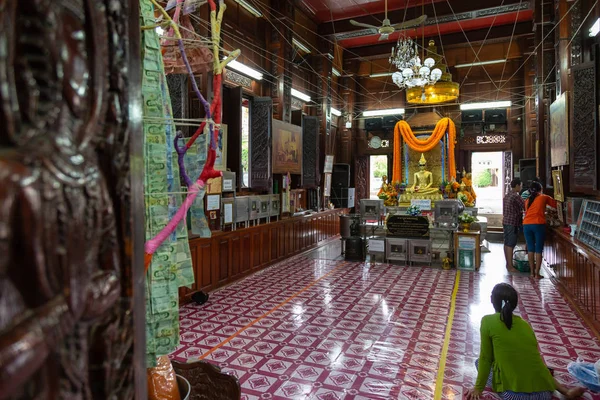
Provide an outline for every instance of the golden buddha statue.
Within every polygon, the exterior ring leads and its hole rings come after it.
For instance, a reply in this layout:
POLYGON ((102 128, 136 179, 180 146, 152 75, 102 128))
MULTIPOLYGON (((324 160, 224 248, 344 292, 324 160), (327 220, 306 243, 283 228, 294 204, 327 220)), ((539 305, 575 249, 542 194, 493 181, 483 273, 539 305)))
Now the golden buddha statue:
POLYGON ((407 193, 401 196, 401 202, 408 203, 413 199, 428 199, 433 201, 442 199, 443 197, 440 193, 439 188, 434 186, 434 178, 432 173, 426 169, 427 162, 422 152, 418 165, 420 170, 414 173, 414 181, 413 186, 407 188, 407 193))

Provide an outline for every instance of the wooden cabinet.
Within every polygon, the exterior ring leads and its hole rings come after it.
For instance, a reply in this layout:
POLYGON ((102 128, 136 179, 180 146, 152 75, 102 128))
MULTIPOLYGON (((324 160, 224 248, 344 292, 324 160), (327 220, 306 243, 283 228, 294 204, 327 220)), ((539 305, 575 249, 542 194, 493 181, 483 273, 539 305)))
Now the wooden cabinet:
POLYGON ((600 254, 578 240, 557 229, 550 229, 544 252, 544 260, 553 275, 562 287, 572 298, 590 322, 600 329, 600 254))
POLYGON ((180 300, 182 304, 190 302, 192 294, 197 291, 210 291, 233 282, 249 274, 260 270, 268 266, 314 247, 338 235, 340 215, 348 213, 348 209, 334 209, 306 216, 295 217, 281 220, 275 222, 227 232, 213 232, 212 238, 191 238, 190 242, 195 278, 195 283, 189 288, 181 288, 180 293, 180 300))

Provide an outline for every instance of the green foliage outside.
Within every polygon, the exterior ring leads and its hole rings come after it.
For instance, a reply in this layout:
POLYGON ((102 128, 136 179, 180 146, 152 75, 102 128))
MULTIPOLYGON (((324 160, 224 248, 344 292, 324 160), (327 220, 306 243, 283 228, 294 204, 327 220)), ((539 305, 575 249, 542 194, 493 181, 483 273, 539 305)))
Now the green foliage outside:
POLYGON ((388 170, 387 160, 385 159, 376 159, 375 164, 374 162, 375 170, 372 175, 376 178, 380 178, 388 175, 388 170))
POLYGON ((478 174, 475 179, 475 182, 474 182, 476 186, 481 188, 490 186, 492 183, 492 178, 490 170, 486 169, 478 174))

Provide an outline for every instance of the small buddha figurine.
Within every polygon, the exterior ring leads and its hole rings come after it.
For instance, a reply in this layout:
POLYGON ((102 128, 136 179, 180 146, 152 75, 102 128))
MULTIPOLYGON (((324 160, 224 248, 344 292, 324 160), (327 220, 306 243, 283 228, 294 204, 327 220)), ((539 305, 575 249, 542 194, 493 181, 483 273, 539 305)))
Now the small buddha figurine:
POLYGON ((382 178, 382 185, 377 195, 379 198, 384 200, 384 206, 393 206, 397 205, 397 194, 391 184, 387 183, 387 176, 384 175, 382 178))
POLYGON ((473 204, 474 204, 476 199, 476 195, 473 188, 472 181, 472 174, 470 173, 466 173, 465 175, 464 173, 462 180, 462 184, 464 184, 464 188, 463 190, 469 194, 472 200, 473 204))
POLYGON ((423 153, 419 161, 419 171, 414 174, 414 183, 412 187, 408 189, 408 193, 415 193, 421 195, 428 195, 439 194, 439 189, 436 187, 432 187, 434 182, 432 173, 426 169, 427 163, 423 153))

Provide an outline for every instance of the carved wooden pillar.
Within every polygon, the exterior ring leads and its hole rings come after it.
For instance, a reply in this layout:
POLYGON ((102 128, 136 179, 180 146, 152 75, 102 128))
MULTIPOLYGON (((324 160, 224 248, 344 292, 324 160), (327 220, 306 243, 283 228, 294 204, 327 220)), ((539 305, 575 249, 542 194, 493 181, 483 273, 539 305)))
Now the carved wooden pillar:
POLYGON ((550 94, 552 90, 548 90, 548 83, 553 83, 554 80, 549 75, 555 65, 555 59, 554 40, 551 35, 544 39, 551 27, 550 21, 552 21, 553 7, 547 4, 542 0, 536 0, 534 8, 534 43, 537 48, 535 59, 535 67, 536 73, 534 83, 536 90, 535 104, 536 112, 536 142, 537 174, 548 186, 552 185, 550 174, 548 172, 550 169, 550 161, 549 157, 550 151, 548 137, 549 139, 549 105, 551 101, 550 94))
POLYGON ((291 103, 292 101, 291 93, 292 83, 292 66, 293 48, 292 44, 294 24, 294 17, 295 9, 292 2, 284 1, 274 1, 270 3, 276 12, 271 16, 273 23, 270 29, 270 37, 267 41, 269 44, 269 61, 271 72, 273 76, 270 89, 270 96, 273 102, 273 118, 284 122, 291 123, 292 111, 291 103))
POLYGON ((3 89, 0 94, 0 225, 0 399, 147 399, 145 363, 144 230, 141 82, 139 2, 135 0, 68 0, 55 1, 5 0, 0 7, 0 73, 3 89))
POLYGON ((313 59, 313 67, 317 73, 315 82, 316 92, 315 100, 318 105, 316 108, 319 121, 319 165, 324 166, 325 155, 330 155, 335 153, 333 139, 331 132, 332 80, 332 62, 330 58, 322 55, 333 54, 333 44, 323 39, 319 39, 318 45, 319 53, 313 59))
MULTIPOLYGON (((524 114, 525 121, 524 126, 523 151, 523 158, 529 159, 536 157, 535 148, 537 133, 537 101, 536 90, 534 86, 536 78, 536 64, 535 56, 526 61, 524 70, 525 94, 526 98, 524 114)), ((529 52, 533 52, 534 46, 534 39, 527 39, 528 44, 526 47, 529 52)))
MULTIPOLYGON (((353 139, 354 133, 358 127, 358 120, 354 120, 354 116, 361 110, 355 110, 356 102, 356 92, 357 88, 356 79, 359 79, 353 76, 340 78, 340 93, 344 102, 343 113, 344 117, 338 128, 338 139, 335 145, 337 162, 353 164, 350 162, 353 154, 353 139), (345 126, 346 121, 351 123, 351 129, 345 126)), ((358 71, 360 61, 356 60, 350 60, 344 63, 344 71, 351 73, 358 71)))

